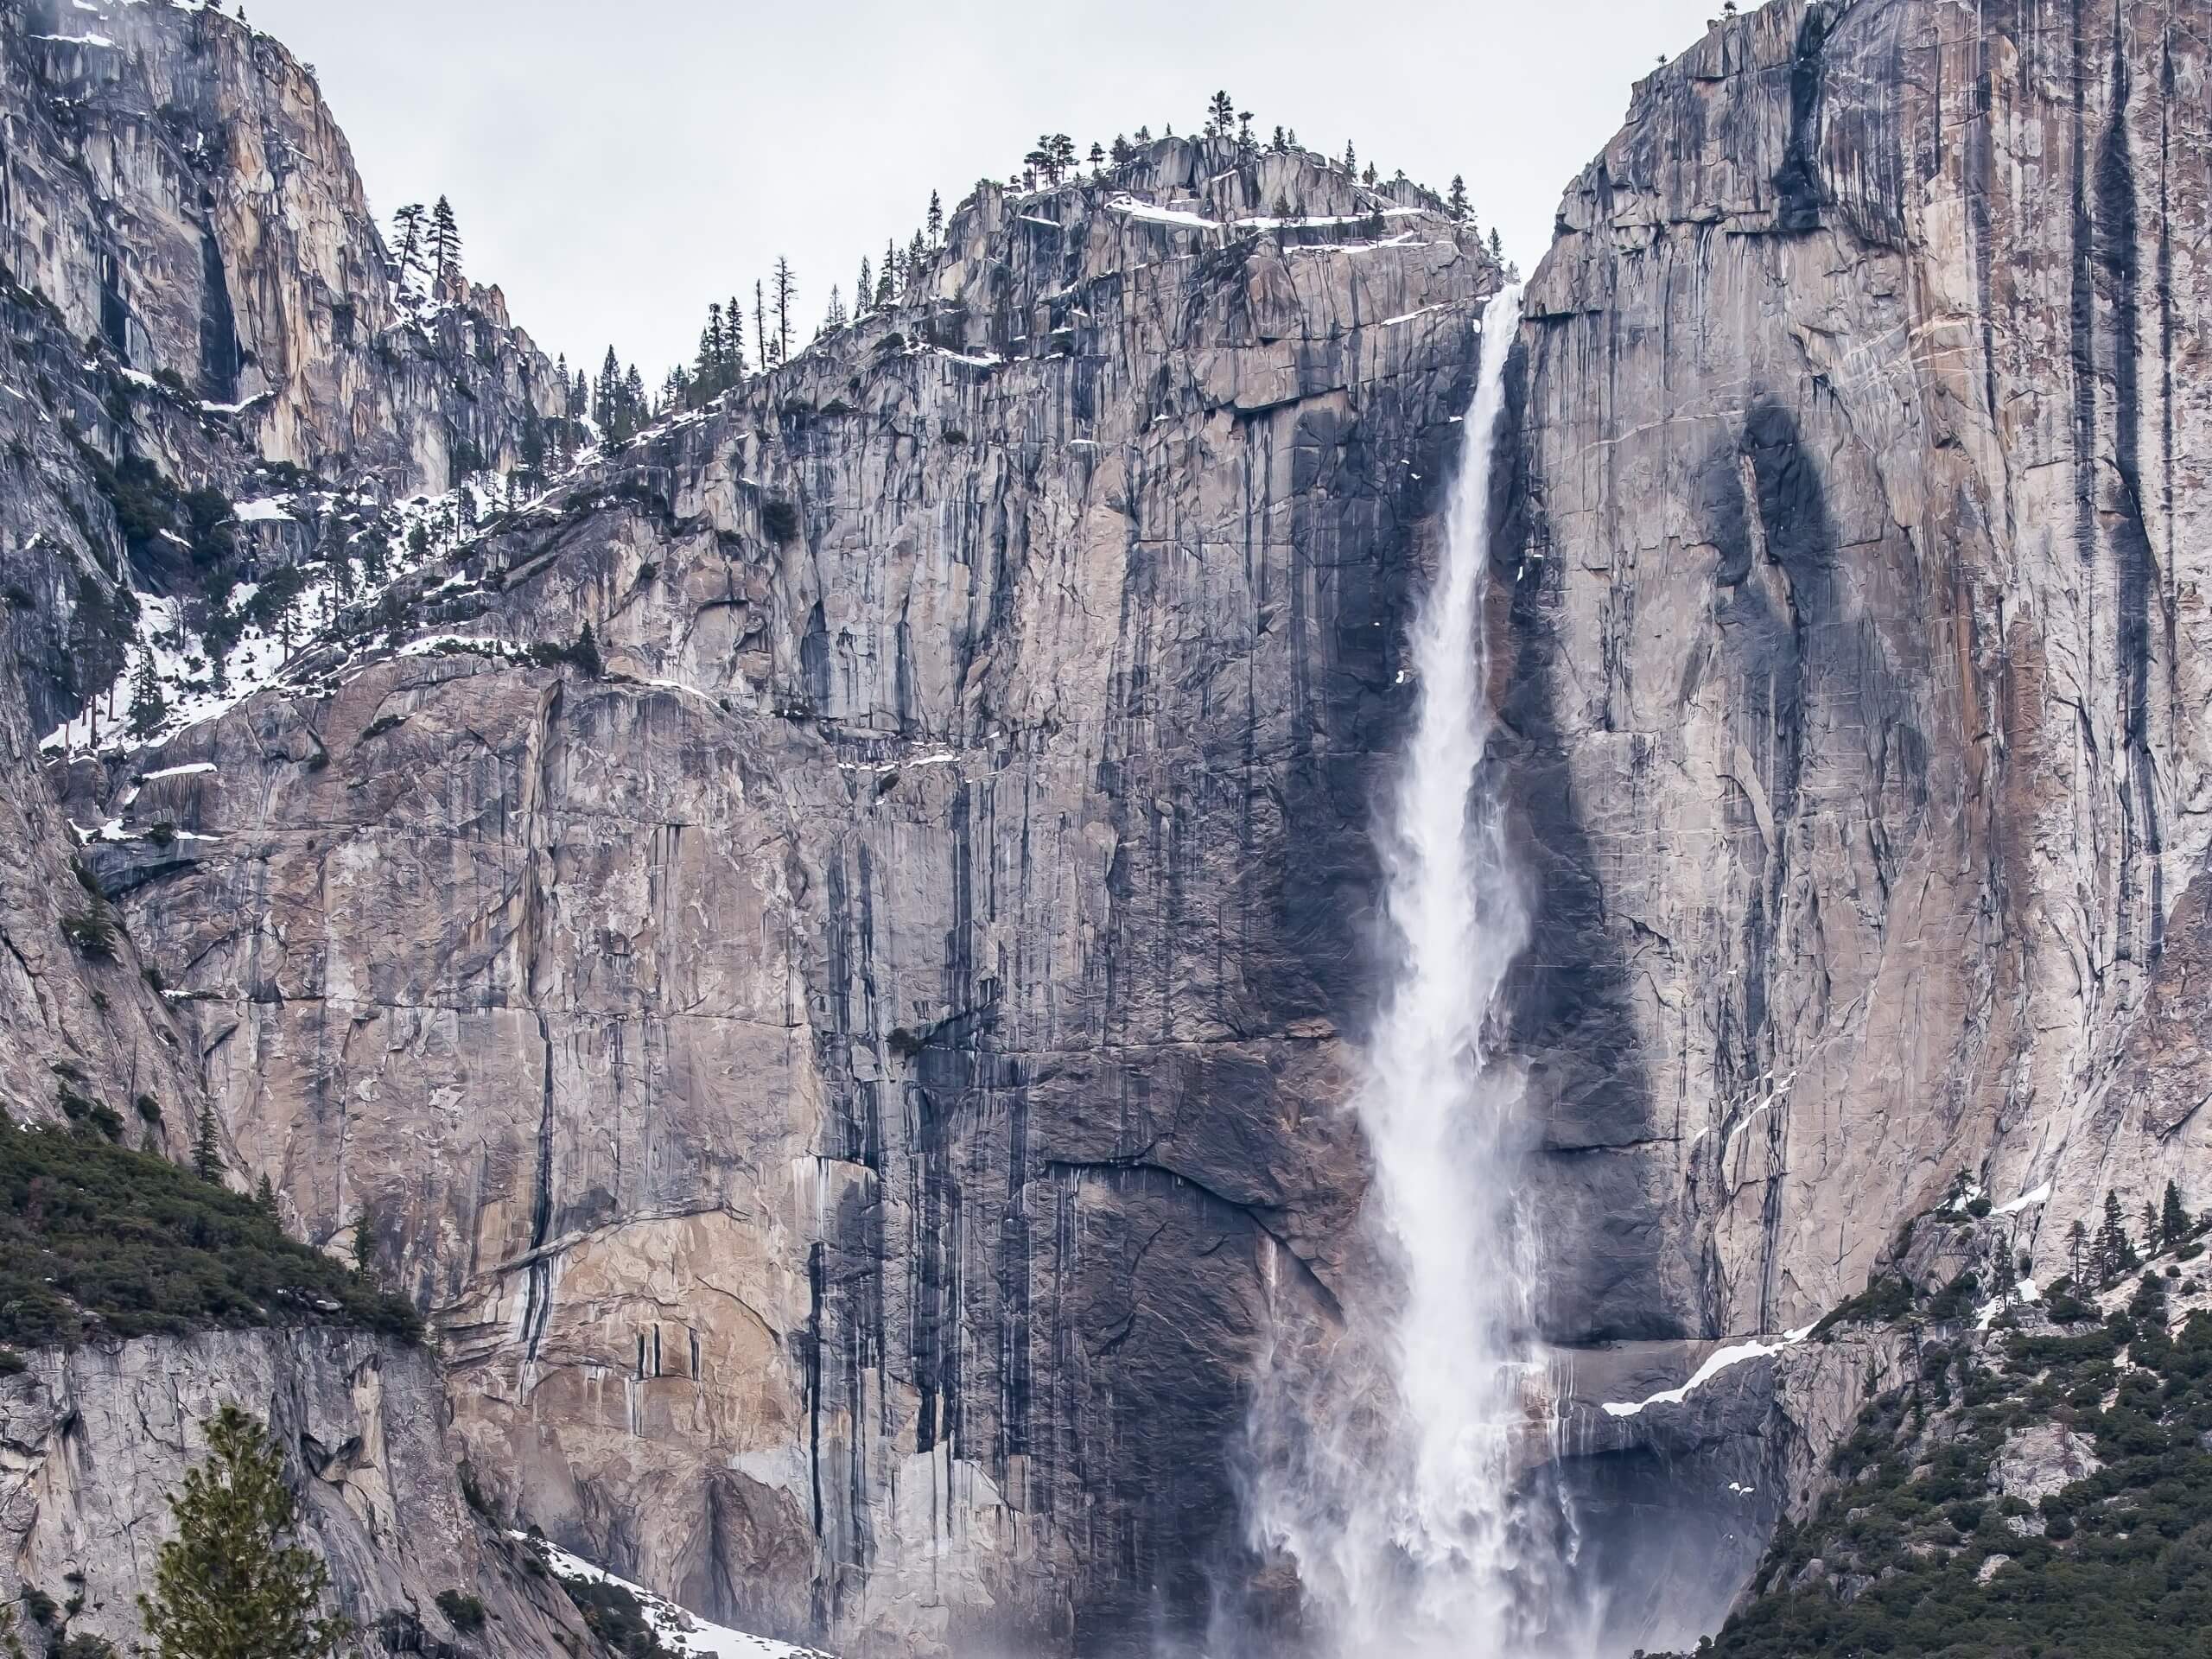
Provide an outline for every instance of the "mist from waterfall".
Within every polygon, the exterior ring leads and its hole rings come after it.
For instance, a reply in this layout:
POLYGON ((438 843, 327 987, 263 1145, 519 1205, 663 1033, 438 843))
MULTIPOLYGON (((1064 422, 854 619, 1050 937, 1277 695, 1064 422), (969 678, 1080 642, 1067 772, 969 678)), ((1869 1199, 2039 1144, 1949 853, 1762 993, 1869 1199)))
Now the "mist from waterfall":
POLYGON ((1532 1337, 1537 1239, 1519 1200, 1518 1075, 1492 1045, 1504 981, 1529 938, 1528 910, 1508 852, 1495 769, 1483 613, 1493 464, 1522 295, 1509 286, 1484 310, 1480 371, 1449 507, 1446 543, 1410 638, 1419 702, 1401 775, 1380 829, 1395 961, 1367 1049, 1357 1110, 1374 1164, 1357 1249, 1359 1286, 1339 1331, 1277 1334, 1254 1416, 1251 1510, 1259 1545, 1294 1562, 1308 1625, 1332 1659, 1517 1659, 1564 1650, 1563 1569, 1574 1548, 1571 1517, 1539 1470, 1554 1389, 1532 1337))

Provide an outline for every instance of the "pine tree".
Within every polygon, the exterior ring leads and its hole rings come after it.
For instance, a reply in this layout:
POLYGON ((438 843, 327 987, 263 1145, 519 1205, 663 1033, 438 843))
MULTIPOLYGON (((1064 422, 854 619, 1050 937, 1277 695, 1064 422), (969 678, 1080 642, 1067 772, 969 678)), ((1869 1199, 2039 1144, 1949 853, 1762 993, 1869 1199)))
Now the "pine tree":
POLYGON ((629 435, 633 435, 645 423, 647 413, 647 406, 645 385, 638 366, 633 362, 626 372, 623 385, 623 400, 629 435))
POLYGON ((2009 1245, 2004 1245, 1997 1250, 1993 1264, 1993 1287, 2000 1306, 2010 1306, 2015 1300, 2018 1277, 2018 1267, 2009 1245))
POLYGON ((1344 156, 1344 167, 1348 175, 1357 176, 1357 169, 1356 149, 1352 143, 1348 140, 1344 156))
POLYGON ((897 257, 895 246, 887 240, 885 254, 877 272, 874 303, 878 310, 887 310, 895 303, 897 296, 896 269, 897 257))
POLYGON ((932 189, 926 216, 925 226, 928 241, 933 247, 942 243, 944 221, 944 215, 939 194, 932 189))
POLYGON ((870 308, 874 289, 871 261, 863 255, 856 281, 855 302, 855 312, 856 315, 864 315, 870 308))
POLYGON ((2084 1221, 2078 1217, 2073 1223, 2069 1233, 2069 1249, 2070 1275, 2077 1285, 2081 1282, 2089 1243, 2089 1235, 2084 1221))
POLYGON ((453 210, 448 199, 441 194, 432 212, 429 250, 430 263, 436 278, 441 283, 460 276, 461 241, 453 210))
POLYGON ((779 256, 773 271, 774 314, 776 324, 777 361, 789 361, 791 345, 791 313, 796 290, 795 278, 786 258, 779 256))
POLYGON ((353 1276, 357 1281, 366 1283, 371 1276, 374 1265, 376 1216, 373 1206, 365 1203, 352 1228, 351 1260, 353 1276))
POLYGON ((711 396, 714 384, 721 372, 723 348, 720 302, 714 302, 710 304, 708 321, 702 330, 695 358, 694 377, 702 396, 711 396))
POLYGON ((1106 158, 1106 153, 1102 144, 1095 141, 1090 148, 1088 159, 1095 177, 1103 172, 1106 158))
POLYGON ((1151 144, 1153 140, 1147 126, 1141 125, 1135 136, 1135 143, 1139 148, 1151 144))
POLYGON ((1256 156, 1258 148, 1252 133, 1251 124, 1254 118, 1252 112, 1245 111, 1237 113, 1237 145, 1240 159, 1248 162, 1256 156))
POLYGON ((2190 1220, 2177 1185, 2171 1179, 2165 1185, 2158 1236, 2169 1246, 2177 1245, 2184 1239, 2190 1229, 2190 1220))
POLYGON ((1502 242, 1498 231, 1494 226, 1489 236, 1489 251, 1493 260, 1502 263, 1503 258, 1502 242))
POLYGON ((423 272, 423 238, 427 221, 427 210, 422 203, 404 205, 394 215, 395 260, 398 286, 405 292, 412 276, 423 272))
POLYGON ((2115 1192, 2108 1191, 2104 1209, 2104 1220, 2098 1234, 2095 1249, 2095 1262, 2101 1285, 2108 1286, 2139 1264, 2135 1249, 2126 1231, 2123 1212, 2115 1192))
POLYGON ((1234 102, 1225 90, 1218 90, 1212 97, 1209 103, 1202 133, 1207 138, 1229 137, 1236 127, 1236 114, 1234 102))
POLYGON ((149 650, 141 655, 132 678, 132 694, 128 713, 129 728, 133 736, 143 739, 159 728, 168 715, 167 701, 155 671, 152 653, 149 650))
POLYGON ((754 339, 764 371, 773 365, 772 343, 767 329, 763 284, 756 279, 754 302, 755 329, 754 339))
POLYGON ((727 344, 731 385, 734 385, 741 383, 748 371, 742 332, 742 309, 738 297, 733 294, 728 302, 726 315, 727 344))
POLYGON ((185 1475, 182 1489, 169 1500, 178 1530, 156 1556, 152 1595, 139 1598, 146 1628, 158 1659, 324 1659, 352 1634, 347 1620, 319 1611, 330 1582, 325 1562, 291 1539, 296 1527, 296 1503, 284 1480, 279 1450, 263 1426, 232 1405, 225 1405, 207 1425, 208 1455, 185 1475))
POLYGON ((259 1178, 255 1196, 256 1206, 272 1220, 277 1219, 279 1212, 276 1198, 270 1176, 264 1171, 259 1178))
POLYGON ((204 1106, 198 1111, 193 1161, 195 1174, 203 1181, 220 1185, 223 1179, 224 1167, 219 1148, 216 1121, 211 1109, 204 1106))
POLYGON ((1277 154, 1286 153, 1288 146, 1286 130, 1283 126, 1278 124, 1274 130, 1270 141, 1269 148, 1272 152, 1277 154))
POLYGON ((1366 166, 1362 175, 1362 181, 1366 186, 1372 188, 1379 182, 1379 174, 1371 161, 1366 166))
POLYGON ((927 252, 921 232, 917 231, 908 249, 907 288, 910 294, 918 289, 926 276, 929 264, 927 252))
POLYGON ((1117 133, 1109 148, 1109 156, 1113 164, 1118 167, 1132 160, 1135 153, 1134 148, 1124 136, 1117 133))
POLYGON ((1464 222, 1469 216, 1469 204, 1463 176, 1454 174, 1446 203, 1446 212, 1452 219, 1464 222))
POLYGON ((611 443, 623 441, 629 435, 615 431, 619 423, 621 372, 620 360, 611 344, 607 349, 595 385, 592 400, 592 419, 600 429, 603 439, 611 443))

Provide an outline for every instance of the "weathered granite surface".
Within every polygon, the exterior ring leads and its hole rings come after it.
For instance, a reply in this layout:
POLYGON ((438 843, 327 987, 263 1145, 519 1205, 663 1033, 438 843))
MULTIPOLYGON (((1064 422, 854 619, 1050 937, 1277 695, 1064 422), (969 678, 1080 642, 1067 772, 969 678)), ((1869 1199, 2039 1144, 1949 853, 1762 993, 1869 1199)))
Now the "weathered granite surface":
POLYGON ((302 1532, 330 1566, 333 1607, 351 1619, 371 1649, 454 1659, 464 1650, 519 1657, 572 1650, 589 1639, 561 1589, 523 1560, 528 1553, 463 1503, 444 1426, 445 1404, 438 1368, 426 1351, 351 1332, 304 1329, 160 1338, 37 1357, 29 1371, 0 1380, 0 1578, 11 1602, 26 1589, 83 1605, 65 1620, 68 1633, 103 1637, 124 1652, 143 1633, 137 1599, 151 1589, 158 1548, 175 1529, 168 1501, 205 1448, 202 1425, 222 1404, 238 1404, 270 1425, 301 1501, 302 1532), (478 1597, 488 1615, 481 1632, 456 1630, 435 1600, 445 1591, 478 1597))
POLYGON ((2204 16, 2200 6, 1782 0, 1732 21, 1638 86, 1627 126, 1566 195, 1559 241, 1532 281, 1520 536, 1504 560, 1517 669, 1510 693, 1546 925, 1524 1033, 1552 1075, 1553 1179, 1578 1240, 1555 1286, 1561 1335, 1575 1338, 1776 1332, 1812 1319, 1856 1288, 1900 1217, 1926 1207, 1962 1167, 2003 1202, 2056 1181, 2029 1243, 2044 1262, 2109 1186, 2212 1202, 2212 1164, 2185 1071, 2198 1047, 2179 987, 2202 945, 2208 624, 2199 588, 2209 556, 2196 477, 2212 404, 2202 365, 2208 311, 2204 16))

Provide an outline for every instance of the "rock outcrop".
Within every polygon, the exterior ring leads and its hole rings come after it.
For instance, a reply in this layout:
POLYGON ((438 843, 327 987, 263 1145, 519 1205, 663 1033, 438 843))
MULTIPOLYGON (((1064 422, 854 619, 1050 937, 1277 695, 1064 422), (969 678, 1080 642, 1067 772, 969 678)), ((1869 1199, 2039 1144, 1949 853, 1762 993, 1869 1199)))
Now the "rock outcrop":
MULTIPOLYGON (((66 722, 118 732, 133 666, 164 638, 181 658, 239 581, 261 584, 319 550, 327 525, 230 522, 232 499, 269 495, 277 480, 320 473, 360 505, 445 488, 466 470, 524 465, 566 405, 550 368, 506 319, 498 291, 450 285, 437 301, 400 295, 343 142, 308 72, 273 41, 209 7, 31 1, 0 7, 0 308, 7 357, 0 379, 0 619, 11 666, 0 678, 0 1097, 17 1116, 52 1111, 58 1073, 119 1109, 143 1094, 159 1104, 172 1147, 200 1100, 199 1069, 126 934, 105 948, 72 948, 62 924, 99 906, 71 865, 76 839, 38 772, 38 740, 66 722)), ((249 610, 248 637, 290 626, 249 610)))
POLYGON ((15 282, 47 297, 74 340, 99 340, 141 376, 170 376, 262 457, 331 475, 376 474, 398 494, 446 488, 474 467, 519 467, 533 423, 563 416, 566 394, 525 335, 511 326, 499 290, 449 285, 431 306, 403 304, 345 141, 308 69, 276 41, 213 7, 162 0, 16 0, 0 13, 0 117, 7 134, 0 172, 0 258, 15 282))
POLYGON ((30 1370, 0 1382, 0 1583, 12 1604, 26 1591, 40 1591, 65 1610, 68 1633, 101 1637, 124 1652, 143 1632, 137 1598, 151 1591, 157 1549, 175 1528, 168 1502, 204 1450, 201 1425, 223 1404, 240 1404, 269 1424, 302 1497, 302 1530, 330 1567, 334 1603, 375 1650, 453 1656, 466 1651, 518 1658, 575 1649, 588 1638, 568 1599, 515 1542, 466 1503, 442 1424, 446 1408, 437 1366, 424 1351, 342 1331, 216 1332, 189 1339, 158 1338, 36 1357, 30 1370), (481 1630, 455 1630, 439 1594, 474 1596, 486 1613, 481 1630))

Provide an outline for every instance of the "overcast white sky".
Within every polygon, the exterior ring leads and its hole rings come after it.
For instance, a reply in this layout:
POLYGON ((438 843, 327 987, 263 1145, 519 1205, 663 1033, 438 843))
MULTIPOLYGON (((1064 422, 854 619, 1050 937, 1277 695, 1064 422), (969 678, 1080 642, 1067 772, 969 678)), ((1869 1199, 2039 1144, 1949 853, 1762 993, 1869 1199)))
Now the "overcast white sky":
POLYGON ((547 349, 594 367, 610 342, 656 384, 669 363, 690 357, 709 300, 750 287, 782 252, 801 277, 800 315, 817 317, 834 281, 849 295, 859 261, 918 226, 933 187, 950 207, 981 175, 1007 176, 1041 130, 1069 132, 1083 148, 1143 125, 1192 131, 1215 88, 1226 87, 1263 132, 1284 124, 1307 146, 1338 154, 1350 137, 1363 158, 1440 188, 1464 173, 1476 211, 1527 269, 1545 247, 1561 188, 1620 124, 1632 80, 1698 38, 1720 0, 1141 0, 1043 6, 1026 0, 250 0, 249 17, 315 65, 381 217, 403 202, 450 195, 463 233, 469 275, 505 287, 514 317, 547 349))

